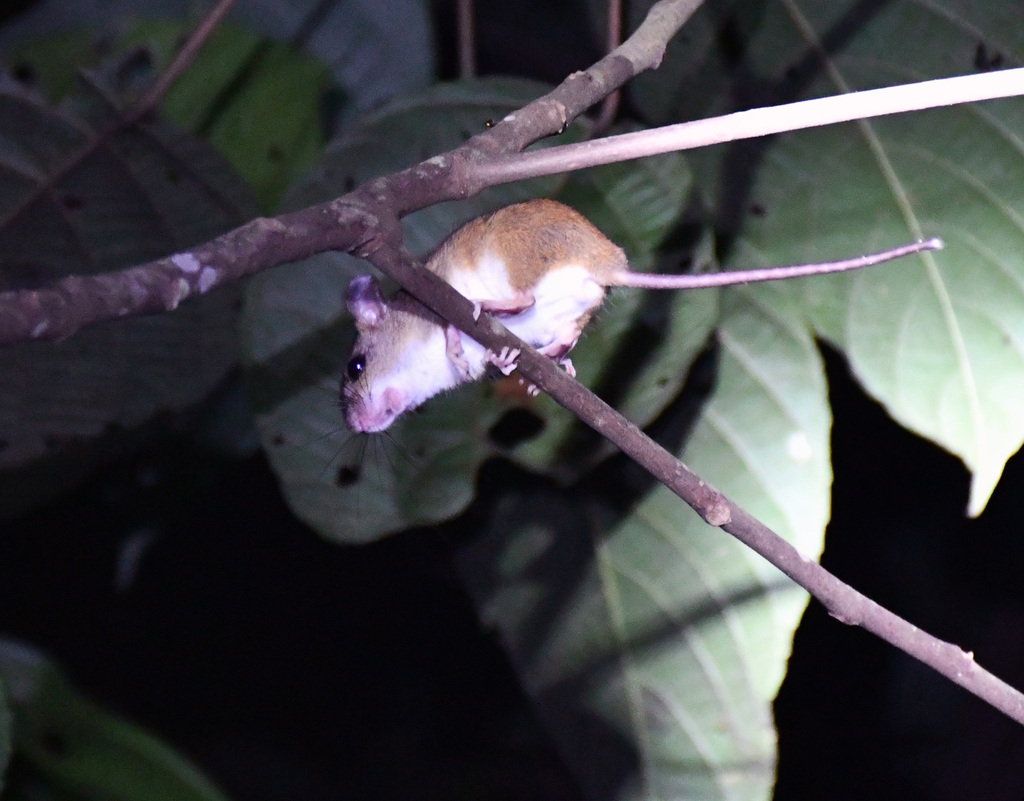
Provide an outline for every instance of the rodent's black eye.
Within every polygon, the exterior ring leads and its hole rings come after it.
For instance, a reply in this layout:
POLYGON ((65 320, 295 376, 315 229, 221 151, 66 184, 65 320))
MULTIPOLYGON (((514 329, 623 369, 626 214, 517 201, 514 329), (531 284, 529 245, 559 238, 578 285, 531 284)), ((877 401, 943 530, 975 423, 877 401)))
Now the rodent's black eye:
POLYGON ((366 359, 364 354, 357 354, 351 358, 347 365, 346 372, 347 376, 350 381, 357 381, 365 369, 366 365, 366 359))

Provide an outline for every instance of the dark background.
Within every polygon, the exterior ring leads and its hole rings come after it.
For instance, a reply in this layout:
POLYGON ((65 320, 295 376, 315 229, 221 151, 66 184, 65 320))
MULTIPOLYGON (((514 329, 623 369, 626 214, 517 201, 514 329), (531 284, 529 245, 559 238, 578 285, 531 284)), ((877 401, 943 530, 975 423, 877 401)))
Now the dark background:
MULTIPOLYGON (((452 565, 458 548, 472 537, 455 524, 353 549, 327 544, 297 522, 288 511, 262 458, 228 462, 173 439, 111 465, 74 493, 0 529, 0 632, 46 649, 89 696, 159 733, 198 761, 236 799, 404 798, 581 799, 578 787, 547 740, 493 635, 481 630, 452 565), (143 547, 134 574, 118 573, 129 542, 143 547)), ((919 626, 975 652, 978 661, 1012 684, 1024 687, 1024 546, 1022 540, 1024 462, 1015 457, 982 518, 964 519, 969 478, 959 461, 898 427, 851 382, 842 359, 828 355, 835 420, 833 517, 823 562, 832 572, 919 626)), ((812 603, 796 637, 794 655, 775 709, 781 738, 777 799, 1024 799, 1024 730, 942 678, 863 631, 844 627, 812 603)), ((554 81, 592 61, 598 51, 574 22, 582 11, 572 4, 479 3, 480 71, 526 74, 554 81)), ((450 6, 437 4, 441 54, 452 54, 450 6)), ((442 71, 453 75, 452 58, 444 59, 442 71)))
MULTIPOLYGON (((339 547, 323 541, 291 517, 262 458, 227 463, 173 441, 157 451, 113 465, 71 496, 3 528, 0 538, 0 631, 42 647, 64 665, 78 686, 101 702, 160 733, 196 759, 237 799, 405 798, 582 799, 574 782, 549 744, 494 637, 481 630, 451 563, 465 534, 457 525, 400 535, 367 547, 339 547), (130 537, 149 538, 132 582, 118 590, 118 562, 130 537)), ((979 662, 1016 686, 1024 686, 1024 622, 1019 492, 1024 472, 1020 458, 1012 460, 988 509, 979 520, 966 520, 967 474, 955 459, 897 426, 851 382, 840 358, 829 359, 835 419, 833 516, 823 562, 834 573, 917 625, 975 652, 979 662)), ((813 602, 796 636, 794 653, 776 708, 780 740, 778 799, 1024 799, 1024 732, 1008 719, 878 639, 834 621, 813 602)))

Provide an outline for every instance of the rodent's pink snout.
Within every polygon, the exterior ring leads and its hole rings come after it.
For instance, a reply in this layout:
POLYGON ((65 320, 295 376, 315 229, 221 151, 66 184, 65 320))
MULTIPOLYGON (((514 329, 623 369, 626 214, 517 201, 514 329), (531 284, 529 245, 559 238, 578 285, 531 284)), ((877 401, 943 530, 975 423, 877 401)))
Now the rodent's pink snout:
POLYGON ((388 387, 375 398, 371 397, 364 398, 349 407, 346 422, 352 430, 365 433, 372 433, 382 431, 388 428, 400 414, 407 410, 407 394, 393 387, 388 387))

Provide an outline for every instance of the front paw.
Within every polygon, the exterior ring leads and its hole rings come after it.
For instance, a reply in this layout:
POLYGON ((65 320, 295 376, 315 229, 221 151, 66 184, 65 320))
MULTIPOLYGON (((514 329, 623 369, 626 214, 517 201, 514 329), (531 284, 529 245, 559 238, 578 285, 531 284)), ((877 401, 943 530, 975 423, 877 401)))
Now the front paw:
POLYGON ((457 328, 451 325, 445 327, 446 354, 449 361, 456 369, 463 380, 470 380, 471 376, 469 363, 465 356, 461 341, 461 335, 457 328))

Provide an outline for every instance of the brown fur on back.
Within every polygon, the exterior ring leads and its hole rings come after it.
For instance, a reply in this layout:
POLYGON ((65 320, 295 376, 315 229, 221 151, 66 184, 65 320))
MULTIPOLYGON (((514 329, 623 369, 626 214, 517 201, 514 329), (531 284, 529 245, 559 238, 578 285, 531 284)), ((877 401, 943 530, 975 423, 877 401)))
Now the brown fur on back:
POLYGON ((538 199, 508 206, 467 223, 442 244, 429 260, 428 267, 443 278, 448 279, 450 269, 457 265, 476 265, 484 253, 489 251, 505 261, 512 287, 518 290, 533 288, 551 269, 570 263, 581 264, 590 270, 596 280, 604 285, 611 285, 613 277, 629 270, 625 254, 580 213, 556 200, 538 199))

